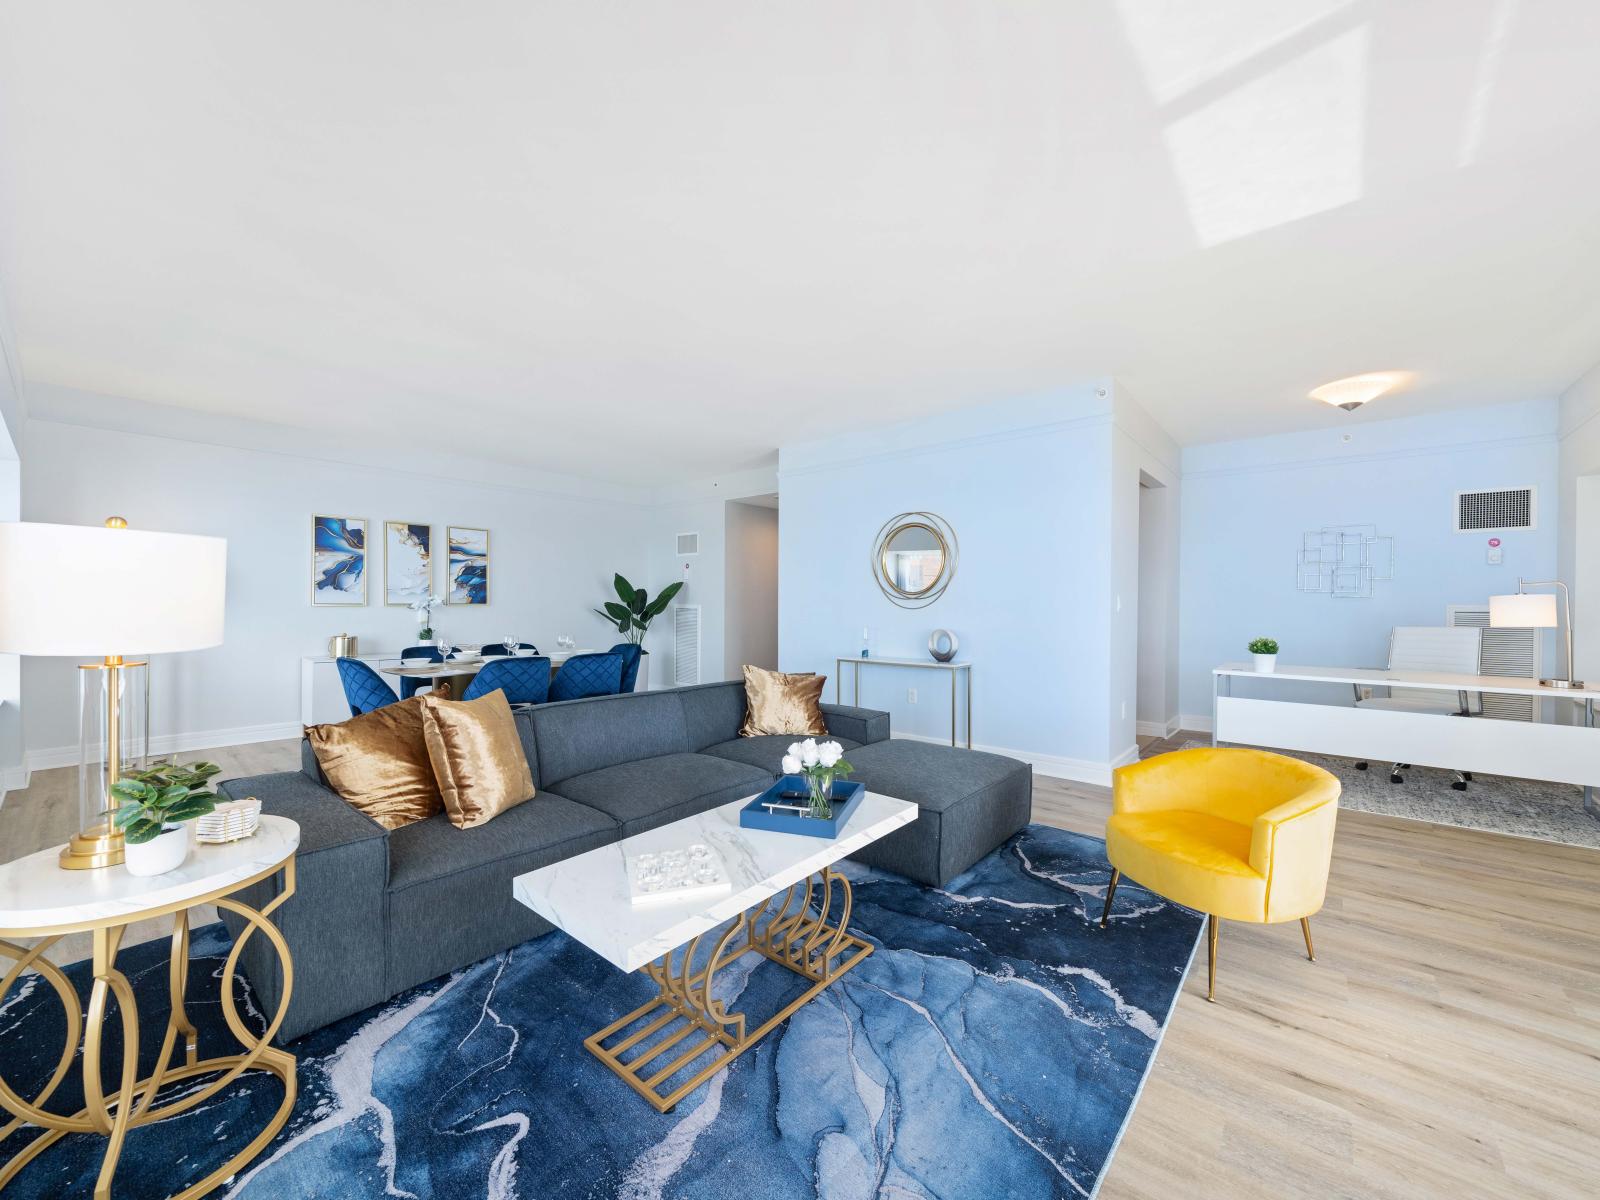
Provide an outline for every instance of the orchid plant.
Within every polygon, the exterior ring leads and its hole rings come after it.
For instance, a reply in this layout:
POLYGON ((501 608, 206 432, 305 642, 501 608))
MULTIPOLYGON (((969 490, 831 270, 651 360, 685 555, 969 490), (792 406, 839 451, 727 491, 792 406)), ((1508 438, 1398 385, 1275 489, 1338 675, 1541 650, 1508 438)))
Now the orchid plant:
POLYGON ((832 786, 836 777, 848 776, 854 769, 843 757, 843 747, 835 740, 819 743, 813 738, 791 744, 781 763, 784 774, 799 776, 805 779, 810 792, 810 817, 828 819, 832 817, 832 786))
POLYGON ((417 636, 419 642, 431 641, 435 635, 431 626, 431 613, 433 608, 441 602, 441 598, 434 594, 430 594, 425 597, 410 604, 409 608, 418 615, 419 628, 417 636))

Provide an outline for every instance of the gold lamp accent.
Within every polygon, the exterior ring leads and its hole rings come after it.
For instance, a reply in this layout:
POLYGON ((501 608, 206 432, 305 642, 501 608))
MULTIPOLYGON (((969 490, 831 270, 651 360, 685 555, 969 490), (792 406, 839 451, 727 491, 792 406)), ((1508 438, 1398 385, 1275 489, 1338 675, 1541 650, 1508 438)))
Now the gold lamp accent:
POLYGON ((148 660, 123 657, 134 647, 150 654, 178 652, 216 646, 223 640, 226 544, 222 538, 131 530, 123 517, 113 515, 100 527, 24 522, 0 523, 0 653, 40 656, 98 656, 101 661, 80 666, 82 671, 95 673, 96 687, 84 676, 80 709, 79 830, 62 850, 61 865, 69 870, 113 866, 123 861, 123 838, 113 819, 117 802, 110 790, 128 762, 141 760, 148 745, 148 720, 143 712, 129 725, 130 670, 148 671, 148 660))

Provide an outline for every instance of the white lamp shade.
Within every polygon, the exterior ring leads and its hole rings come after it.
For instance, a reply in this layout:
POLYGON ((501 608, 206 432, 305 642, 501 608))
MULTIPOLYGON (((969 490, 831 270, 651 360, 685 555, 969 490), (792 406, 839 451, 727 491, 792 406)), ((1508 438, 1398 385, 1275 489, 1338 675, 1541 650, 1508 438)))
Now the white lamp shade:
POLYGON ((23 522, 0 524, 0 652, 41 656, 98 656, 186 651, 218 645, 223 641, 225 597, 226 539, 128 529, 23 522))
POLYGON ((1553 594, 1516 594, 1490 596, 1490 626, 1494 628, 1555 628, 1558 624, 1557 597, 1553 594))

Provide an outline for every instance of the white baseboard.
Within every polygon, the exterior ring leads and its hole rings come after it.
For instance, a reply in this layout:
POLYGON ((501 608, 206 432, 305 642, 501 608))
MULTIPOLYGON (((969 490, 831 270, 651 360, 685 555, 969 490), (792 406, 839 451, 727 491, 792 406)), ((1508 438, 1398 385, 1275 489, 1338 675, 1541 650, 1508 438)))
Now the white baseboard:
MULTIPOLYGON (((150 742, 150 754, 159 756, 301 737, 304 727, 298 722, 272 724, 153 736, 150 742)), ((27 753, 21 770, 22 782, 13 785, 7 780, 7 786, 26 787, 31 772, 77 765, 79 748, 73 745, 38 749, 27 753)))
POLYGON ((1183 726, 1179 717, 1174 716, 1164 724, 1152 721, 1137 721, 1136 730, 1139 735, 1160 738, 1170 737, 1177 733, 1183 726))
MULTIPOLYGON (((1038 774, 1108 787, 1111 783, 1111 771, 1116 764, 1041 754, 1036 752, 974 743, 973 750, 1001 755, 1029 763, 1038 774)), ((894 731, 891 738, 948 745, 949 739, 894 731)), ((1137 759, 1137 746, 1132 753, 1137 759)))
POLYGON ((1189 731, 1207 733, 1212 732, 1212 717, 1208 714, 1187 714, 1180 716, 1181 728, 1189 731))

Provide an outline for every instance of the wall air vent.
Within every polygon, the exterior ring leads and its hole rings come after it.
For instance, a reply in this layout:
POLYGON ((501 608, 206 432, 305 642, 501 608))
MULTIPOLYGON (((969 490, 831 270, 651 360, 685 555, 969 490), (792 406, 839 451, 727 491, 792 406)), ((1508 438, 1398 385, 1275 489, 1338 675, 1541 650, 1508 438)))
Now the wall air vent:
POLYGON ((1469 532, 1531 529, 1536 526, 1536 497, 1534 487, 1512 489, 1456 493, 1455 528, 1457 532, 1469 532))
POLYGON ((701 607, 697 605, 679 605, 674 607, 674 686, 698 685, 700 679, 701 607))
POLYGON ((699 536, 697 532, 681 533, 677 535, 677 554, 681 556, 694 555, 698 554, 698 542, 699 536))

